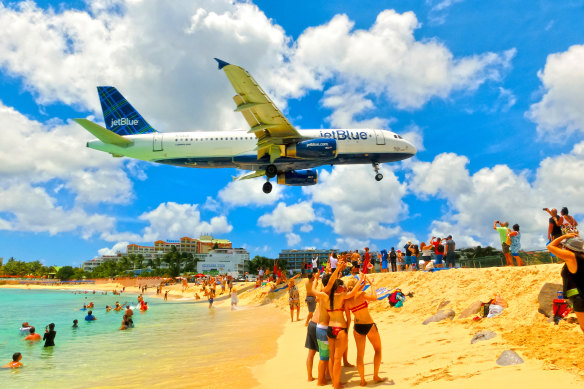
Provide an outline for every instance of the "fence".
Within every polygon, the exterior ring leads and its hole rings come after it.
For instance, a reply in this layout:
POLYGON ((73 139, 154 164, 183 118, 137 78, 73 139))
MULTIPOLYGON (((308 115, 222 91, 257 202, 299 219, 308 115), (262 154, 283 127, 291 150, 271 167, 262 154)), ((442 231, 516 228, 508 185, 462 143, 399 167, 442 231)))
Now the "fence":
MULTIPOLYGON (((457 262, 461 267, 472 268, 480 268, 489 267, 506 266, 506 261, 502 252, 498 254, 491 256, 476 258, 457 258, 457 262)), ((519 254, 525 265, 533 265, 551 263, 558 263, 557 258, 553 256, 546 250, 521 252, 519 254)))

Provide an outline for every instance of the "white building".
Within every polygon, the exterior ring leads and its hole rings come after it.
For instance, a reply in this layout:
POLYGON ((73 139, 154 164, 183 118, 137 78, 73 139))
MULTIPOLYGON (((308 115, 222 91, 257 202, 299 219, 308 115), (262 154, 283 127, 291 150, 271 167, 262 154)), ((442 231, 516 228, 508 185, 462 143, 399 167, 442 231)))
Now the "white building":
POLYGON ((118 261, 120 257, 121 259, 122 254, 119 254, 115 255, 104 255, 100 257, 95 258, 91 260, 85 261, 82 264, 82 269, 85 271, 90 272, 92 271, 97 267, 107 261, 118 261))
POLYGON ((208 254, 201 254, 195 255, 199 261, 197 264, 197 272, 205 274, 229 274, 235 277, 243 276, 248 265, 249 259, 249 253, 247 250, 240 248, 221 248, 210 251, 208 254))

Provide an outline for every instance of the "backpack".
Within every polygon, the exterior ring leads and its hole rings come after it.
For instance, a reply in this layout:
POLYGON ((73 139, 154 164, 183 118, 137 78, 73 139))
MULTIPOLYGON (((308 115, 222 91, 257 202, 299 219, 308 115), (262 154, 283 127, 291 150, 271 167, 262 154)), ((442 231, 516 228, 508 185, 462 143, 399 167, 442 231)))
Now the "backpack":
POLYGON ((393 307, 395 307, 398 302, 403 301, 403 300, 405 297, 403 293, 399 289, 395 291, 388 296, 388 300, 389 304, 393 307))
POLYGON ((390 253, 389 257, 391 261, 395 261, 397 259, 397 255, 395 251, 394 251, 390 252, 390 253))
POLYGON ((441 244, 437 246, 437 250, 439 253, 443 253, 444 251, 444 246, 441 244))

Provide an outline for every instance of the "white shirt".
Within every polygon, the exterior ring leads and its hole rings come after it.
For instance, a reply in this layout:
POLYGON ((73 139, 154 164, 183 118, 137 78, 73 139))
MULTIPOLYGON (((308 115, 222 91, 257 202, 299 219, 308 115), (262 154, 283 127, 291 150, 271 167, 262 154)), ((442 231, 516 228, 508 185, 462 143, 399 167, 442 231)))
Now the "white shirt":
POLYGON ((312 262, 313 268, 317 268, 318 266, 318 257, 316 257, 312 259, 312 262))
POLYGON ((331 269, 336 269, 337 267, 338 259, 332 256, 329 257, 329 258, 331 265, 331 269))
POLYGON ((259 271, 259 276, 263 276, 264 275, 264 271, 265 270, 261 269, 259 271))

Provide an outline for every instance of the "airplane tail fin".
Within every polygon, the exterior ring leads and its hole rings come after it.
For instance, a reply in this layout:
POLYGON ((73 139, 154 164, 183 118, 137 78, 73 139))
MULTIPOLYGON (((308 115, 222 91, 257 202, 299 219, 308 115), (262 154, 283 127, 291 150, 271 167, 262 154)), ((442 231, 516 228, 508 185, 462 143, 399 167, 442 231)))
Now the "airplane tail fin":
POLYGON ((119 135, 131 135, 151 133, 157 132, 146 121, 122 95, 115 87, 106 86, 97 87, 105 122, 107 129, 119 135))

